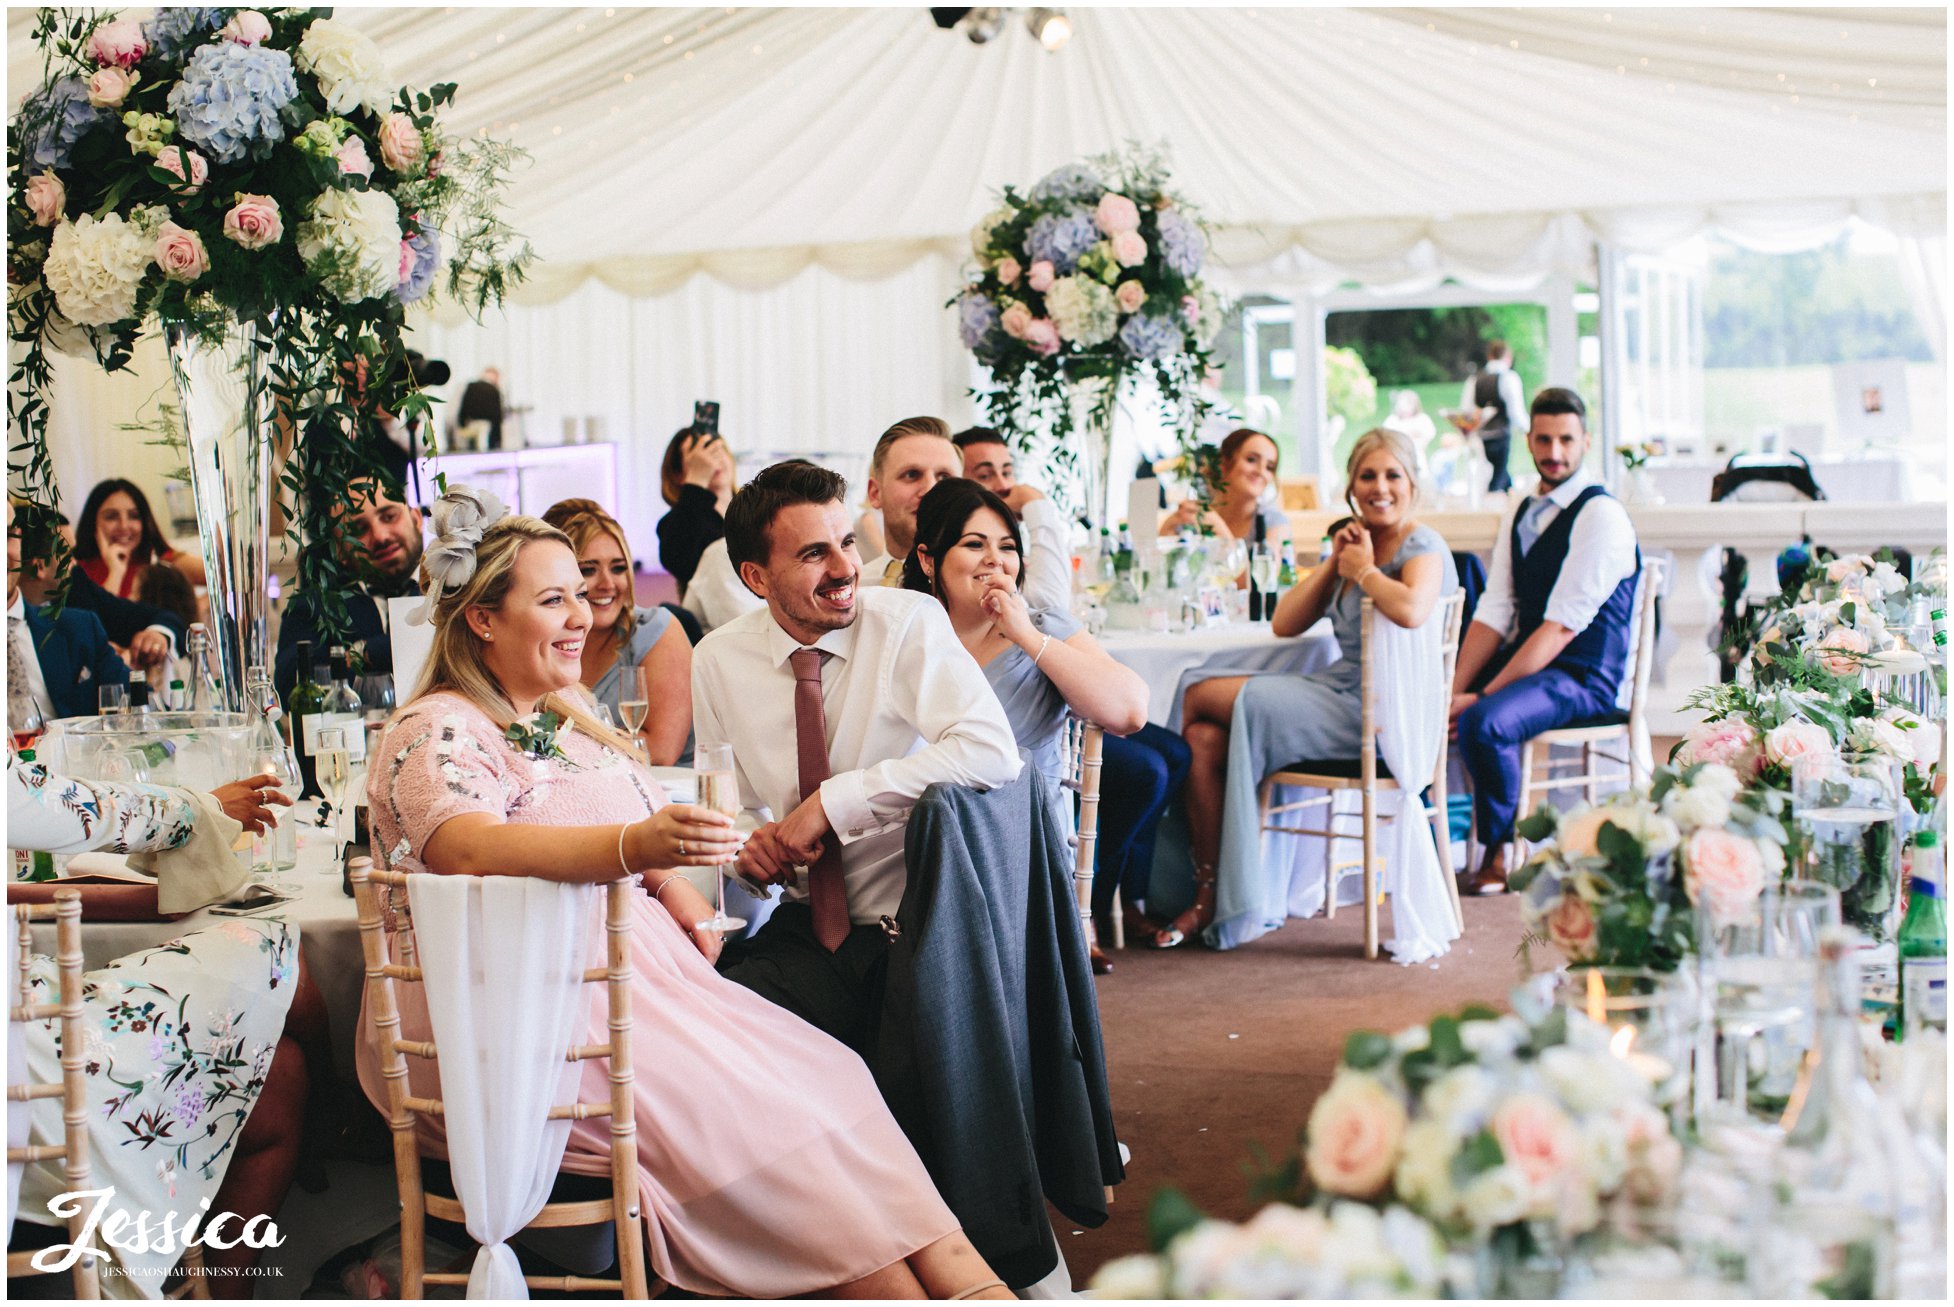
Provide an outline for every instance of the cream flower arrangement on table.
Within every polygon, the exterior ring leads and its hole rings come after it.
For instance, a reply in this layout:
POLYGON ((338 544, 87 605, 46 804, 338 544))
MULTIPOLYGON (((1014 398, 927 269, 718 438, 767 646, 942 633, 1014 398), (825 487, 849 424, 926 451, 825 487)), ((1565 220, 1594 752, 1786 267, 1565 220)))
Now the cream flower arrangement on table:
POLYGON ((1533 937, 1547 940, 1572 963, 1673 970, 1695 952, 1698 911, 1719 923, 1737 919, 1786 868, 1783 796, 1773 791, 1746 790, 1740 773, 1719 762, 1659 768, 1649 792, 1626 791, 1599 804, 1561 815, 1545 805, 1518 825, 1520 836, 1540 846, 1508 882, 1521 896, 1523 917, 1533 937))
POLYGON ((1543 1242, 1564 1243, 1595 1231, 1611 1209, 1659 1207, 1674 1194, 1682 1153, 1643 1073, 1610 1050, 1607 1028, 1552 1004, 1543 985, 1514 990, 1512 1015, 1478 1005, 1392 1035, 1362 1030, 1349 1036, 1333 1082, 1312 1107, 1299 1154, 1257 1188, 1280 1199, 1240 1226, 1206 1219, 1176 1192, 1161 1192, 1148 1215, 1157 1253, 1110 1262, 1093 1281, 1094 1296, 1120 1298, 1477 1297, 1470 1251, 1517 1257, 1543 1242))

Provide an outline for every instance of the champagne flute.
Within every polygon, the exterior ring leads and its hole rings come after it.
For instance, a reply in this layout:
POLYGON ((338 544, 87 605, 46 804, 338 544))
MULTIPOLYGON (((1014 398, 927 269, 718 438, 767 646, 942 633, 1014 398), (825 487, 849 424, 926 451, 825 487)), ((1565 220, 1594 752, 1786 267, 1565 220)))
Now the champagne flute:
POLYGON ((318 730, 315 756, 315 777, 329 804, 329 828, 332 847, 330 871, 335 871, 342 852, 339 837, 344 799, 351 779, 350 741, 345 727, 329 727, 318 730))
MULTIPOLYGON (((698 804, 737 820, 741 810, 732 746, 727 743, 698 747, 695 751, 694 767, 698 804)), ((722 864, 715 869, 715 916, 701 925, 722 933, 739 929, 748 924, 744 918, 728 916, 725 906, 725 881, 732 868, 722 864)))
POLYGON ((632 684, 627 688, 631 697, 621 698, 619 704, 619 712, 638 752, 648 762, 649 756, 642 739, 641 730, 648 714, 649 700, 648 678, 645 668, 639 667, 632 671, 632 684))

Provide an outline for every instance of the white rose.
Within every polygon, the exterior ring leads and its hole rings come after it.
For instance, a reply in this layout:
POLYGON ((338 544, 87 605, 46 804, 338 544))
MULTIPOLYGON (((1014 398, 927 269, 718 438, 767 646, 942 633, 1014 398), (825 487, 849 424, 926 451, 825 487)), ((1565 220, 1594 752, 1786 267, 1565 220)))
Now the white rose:
POLYGON ((1408 1280, 1413 1296, 1437 1298, 1444 1247, 1431 1225, 1406 1208, 1393 1205, 1382 1213, 1381 1231, 1384 1244, 1408 1280))
POLYGON ((1400 1198, 1441 1223, 1449 1221, 1457 1211, 1459 1196, 1451 1181, 1451 1163, 1458 1150, 1458 1138, 1438 1120, 1420 1119, 1409 1126, 1404 1137, 1400 1159, 1394 1177, 1395 1189, 1400 1198))
POLYGON ((1526 1023, 1508 1015, 1495 1020, 1470 1021, 1462 1023, 1460 1029, 1461 1041, 1467 1051, 1483 1062, 1499 1060, 1509 1057, 1528 1039, 1530 1033, 1526 1023))
POLYGON ((1698 786, 1675 786, 1666 794, 1662 803, 1663 812, 1682 830, 1692 830, 1700 828, 1722 828, 1729 820, 1731 809, 1729 800, 1715 789, 1698 786))
POLYGON ((1908 708, 1897 706, 1888 708, 1880 714, 1881 720, 1888 722, 1901 732, 1908 746, 1907 752, 1899 756, 1910 761, 1923 771, 1937 763, 1941 752, 1942 734, 1938 723, 1924 719, 1908 708))
POLYGON ((120 322, 136 315, 138 293, 151 261, 152 247, 145 234, 113 212, 99 218, 85 213, 73 223, 63 222, 55 227, 42 273, 62 314, 76 326, 102 326, 120 322))
POLYGON ((1726 800, 1734 800, 1743 788, 1743 782, 1734 769, 1718 762, 1702 765, 1691 784, 1693 788, 1707 788, 1719 794, 1726 800))
POLYGON ((307 265, 323 278, 327 289, 347 302, 368 299, 392 291, 398 283, 401 238, 397 206, 391 197, 380 191, 324 191, 313 204, 310 219, 298 225, 297 250, 307 265))
POLYGON ((1478 1231, 1484 1232, 1524 1219, 1531 1209, 1533 1200, 1532 1188, 1524 1174, 1511 1165, 1500 1165, 1483 1172, 1468 1183, 1460 1198, 1464 1213, 1478 1231))
POLYGON ((1575 1115, 1612 1110, 1646 1098, 1646 1086, 1624 1060, 1605 1054, 1580 1052, 1564 1044, 1542 1051, 1538 1064, 1543 1077, 1557 1098, 1575 1115))
POLYGON ((1810 721, 1792 720, 1783 723, 1767 732, 1764 741, 1765 755, 1771 763, 1788 766, 1801 757, 1828 757, 1832 752, 1832 739, 1826 729, 1810 721))
POLYGON ((1162 1259, 1146 1255, 1131 1255, 1114 1259, 1101 1267, 1091 1280, 1091 1296, 1098 1299, 1121 1300, 1158 1300, 1167 1297, 1167 1270, 1162 1259))
POLYGON ((1388 1279, 1395 1269, 1395 1261, 1385 1243, 1382 1216, 1373 1208, 1359 1203, 1343 1202, 1333 1206, 1329 1220, 1330 1234, 1324 1245, 1323 1260, 1347 1284, 1388 1279))
POLYGON ((1626 805, 1616 810, 1614 821, 1638 840, 1650 856, 1657 856, 1674 850, 1681 843, 1681 835, 1675 823, 1667 817, 1659 813, 1652 804, 1643 801, 1626 805))
POLYGON ((1598 1116, 1586 1121, 1581 1130, 1581 1149, 1582 1167, 1587 1177, 1600 1192, 1612 1192, 1624 1181, 1630 1162, 1629 1143, 1620 1124, 1609 1116, 1598 1116))
POLYGON ((362 106, 377 114, 385 111, 393 97, 381 51, 371 39, 348 22, 322 18, 312 23, 302 36, 295 61, 298 69, 317 78, 331 114, 344 115, 362 106))
MULTIPOLYGON (((1427 1087, 1420 1099, 1421 1114, 1461 1138, 1482 1127, 1494 1104, 1496 1089, 1493 1078, 1475 1065, 1462 1065, 1445 1073, 1427 1087)), ((1466 1027, 1492 1023, 1471 1022, 1466 1027)))
POLYGON ((1881 753, 1899 761, 1912 761, 1913 747, 1907 732, 1893 722, 1878 718, 1854 718, 1848 727, 1848 741, 1859 750, 1881 753))

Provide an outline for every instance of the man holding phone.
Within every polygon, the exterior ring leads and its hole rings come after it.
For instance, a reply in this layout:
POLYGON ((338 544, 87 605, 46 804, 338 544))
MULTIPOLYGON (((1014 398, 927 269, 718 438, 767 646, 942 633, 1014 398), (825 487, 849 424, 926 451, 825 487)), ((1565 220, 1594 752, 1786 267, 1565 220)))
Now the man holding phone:
POLYGON ((735 489, 736 459, 718 432, 719 403, 701 400, 695 403, 693 422, 673 435, 661 464, 661 493, 669 509, 657 524, 660 564, 675 578, 683 594, 700 567, 703 554, 724 535, 724 514, 735 489))

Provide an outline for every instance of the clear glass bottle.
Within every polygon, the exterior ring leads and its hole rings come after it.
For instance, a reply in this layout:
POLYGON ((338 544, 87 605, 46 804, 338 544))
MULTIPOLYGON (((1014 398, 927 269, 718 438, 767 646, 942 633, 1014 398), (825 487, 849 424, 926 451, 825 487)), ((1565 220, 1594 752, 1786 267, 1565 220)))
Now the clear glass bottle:
POLYGON ((1762 1281, 1752 1287, 1766 1297, 1891 1298, 1903 1204, 1901 1177, 1917 1163, 1896 1114, 1883 1105, 1866 1076, 1860 1031, 1860 966, 1855 932, 1831 926, 1820 937, 1816 980, 1817 1044, 1805 1083, 1787 1111, 1790 1126, 1778 1161, 1779 1220, 1767 1223, 1765 1256, 1758 1258, 1762 1281))
POLYGON ((1900 1009, 1895 1034, 1903 1041, 1919 1026, 1946 1031, 1947 940, 1944 895, 1944 860, 1937 832, 1928 828, 1915 834, 1909 904, 1898 934, 1900 1009))
POLYGON ((342 727, 348 731, 349 762, 357 764, 365 760, 365 706, 360 696, 353 688, 350 671, 350 661, 344 648, 335 646, 330 651, 328 663, 330 679, 322 702, 321 727, 342 727))
POLYGON ((193 712, 210 712, 216 706, 208 668, 210 652, 210 641, 207 629, 202 623, 190 625, 187 638, 191 696, 187 709, 193 712))
POLYGON ((296 803, 301 787, 301 776, 294 752, 279 730, 278 722, 283 715, 268 670, 254 667, 247 675, 247 710, 258 713, 252 741, 253 769, 278 777, 278 789, 295 803, 293 807, 273 806, 273 830, 254 839, 253 870, 287 870, 297 866, 296 803))

